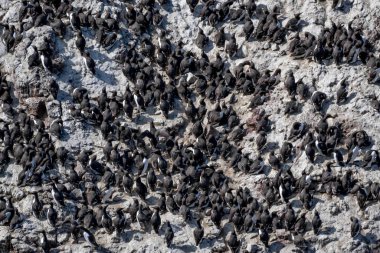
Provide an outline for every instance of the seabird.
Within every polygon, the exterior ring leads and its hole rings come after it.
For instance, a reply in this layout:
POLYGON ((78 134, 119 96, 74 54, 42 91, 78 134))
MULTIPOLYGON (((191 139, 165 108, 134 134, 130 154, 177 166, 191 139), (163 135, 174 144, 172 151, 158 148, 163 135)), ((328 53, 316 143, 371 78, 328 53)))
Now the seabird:
POLYGON ((141 111, 141 110, 145 111, 145 106, 144 99, 141 95, 139 90, 138 90, 133 94, 133 98, 137 108, 140 113, 141 111))
POLYGON ((57 218, 58 216, 56 211, 53 207, 53 203, 51 201, 50 206, 47 211, 47 218, 50 225, 55 228, 57 222, 57 218))
POLYGON ((45 230, 41 231, 42 237, 40 237, 39 245, 42 249, 44 253, 46 253, 50 252, 51 249, 54 248, 52 242, 48 240, 46 234, 45 230))
POLYGON ((257 135, 256 140, 257 150, 260 151, 263 149, 267 141, 266 136, 267 135, 266 132, 262 131, 260 131, 258 137, 257 135))
POLYGON ((104 205, 106 206, 103 206, 102 210, 101 223, 102 227, 106 230, 108 234, 112 234, 113 230, 112 224, 112 220, 110 216, 108 214, 106 210, 108 206, 109 205, 104 205))
POLYGON ((278 169, 276 170, 280 169, 281 163, 277 156, 274 153, 274 151, 271 151, 269 155, 268 163, 269 161, 269 163, 272 167, 273 168, 278 169))
POLYGON ((199 28, 197 37, 195 41, 195 45, 199 48, 203 50, 203 49, 208 42, 208 37, 206 36, 201 28, 199 28))
POLYGON ((141 178, 139 177, 137 177, 134 182, 134 186, 133 189, 136 194, 143 200, 145 201, 147 193, 147 188, 144 183, 141 182, 141 178))
POLYGON ((45 51, 44 50, 40 52, 40 61, 45 71, 50 72, 52 69, 52 61, 51 59, 45 51))
POLYGON ((151 218, 150 222, 152 226, 152 227, 156 234, 159 234, 159 229, 161 225, 161 220, 159 212, 160 211, 159 207, 154 207, 155 210, 154 211, 151 218))
POLYGON ((201 219, 198 219, 196 222, 197 227, 195 228, 193 232, 195 243, 196 246, 199 246, 203 238, 204 234, 204 230, 201 224, 201 219))
POLYGON ((245 35, 245 39, 248 41, 253 33, 254 28, 253 23, 250 17, 248 16, 246 16, 245 21, 243 28, 244 33, 245 35))
POLYGON ((79 30, 80 30, 80 20, 77 14, 75 13, 77 12, 72 11, 72 12, 68 14, 69 17, 69 21, 71 26, 74 31, 79 30))
POLYGON ((83 53, 85 50, 86 42, 81 32, 82 31, 78 31, 77 33, 76 31, 76 39, 75 44, 77 48, 80 52, 81 53, 83 53))
POLYGON ((215 40, 215 44, 217 47, 221 47, 224 48, 225 44, 225 39, 226 41, 225 36, 224 27, 223 27, 218 30, 217 31, 214 38, 215 40))
POLYGON ((334 159, 337 165, 341 166, 342 168, 345 165, 343 161, 343 156, 341 152, 339 150, 335 149, 333 152, 334 159))
POLYGON ((327 148, 325 142, 322 141, 317 139, 315 142, 315 145, 319 153, 325 156, 327 156, 327 148))
POLYGON ((314 216, 312 220, 312 225, 314 234, 317 235, 319 233, 322 223, 321 219, 320 218, 319 213, 316 209, 314 212, 314 216))
POLYGON ((86 70, 90 71, 94 76, 95 73, 95 62, 91 57, 89 53, 90 52, 84 51, 82 55, 83 61, 85 65, 86 69, 86 70))
POLYGON ((286 210, 284 218, 285 218, 285 227, 288 231, 292 230, 296 221, 295 213, 289 202, 287 205, 287 210, 286 210))
POLYGON ((269 247, 269 240, 270 238, 268 233, 265 228, 259 228, 259 236, 260 240, 264 245, 266 249, 269 247))
POLYGON ((297 87, 297 85, 295 81, 294 75, 292 70, 289 70, 286 75, 285 82, 284 80, 284 85, 289 94, 290 95, 295 94, 297 87))
POLYGON ((61 118, 57 118, 59 119, 55 119, 51 124, 49 130, 51 134, 55 136, 59 139, 60 139, 63 133, 63 122, 61 118))
POLYGON ((220 228, 220 226, 221 220, 223 215, 222 206, 218 205, 214 207, 213 208, 211 211, 211 220, 214 224, 216 227, 220 228))
POLYGON ((81 231, 82 229, 82 234, 87 243, 88 243, 93 247, 98 248, 99 246, 96 241, 95 236, 87 229, 83 227, 80 227, 81 231))
POLYGON ((126 219, 122 208, 118 208, 116 211, 116 215, 114 220, 113 221, 113 226, 115 227, 116 231, 116 235, 119 236, 124 230, 127 224, 127 220, 126 219))
POLYGON ((239 247, 240 245, 240 241, 237 236, 235 230, 231 230, 233 231, 229 232, 226 238, 226 241, 229 248, 231 252, 235 253, 238 252, 239 247))
POLYGON ((141 229, 144 230, 147 228, 150 221, 150 219, 144 211, 143 206, 144 205, 140 204, 137 212, 136 217, 141 229))
POLYGON ((42 209, 43 211, 43 206, 38 197, 38 193, 37 192, 33 192, 34 198, 32 204, 32 211, 34 216, 39 219, 41 214, 42 209))
POLYGON ((289 142, 284 142, 280 149, 280 154, 283 162, 287 161, 290 157, 292 155, 293 149, 293 144, 289 142))
POLYGON ((148 174, 147 172, 146 180, 149 187, 152 192, 154 192, 156 187, 157 179, 157 178, 155 174, 153 169, 149 169, 148 174))
POLYGON ((361 149, 357 146, 353 146, 355 147, 349 151, 346 163, 347 165, 351 163, 351 162, 355 162, 356 157, 361 153, 361 149))
POLYGON ((375 165, 379 166, 380 164, 380 159, 379 154, 377 150, 368 150, 365 154, 363 159, 363 163, 362 167, 365 168, 373 168, 371 167, 375 165))
POLYGON ((327 95, 325 93, 318 91, 314 91, 311 97, 311 100, 316 111, 320 112, 322 109, 323 104, 326 99, 327 99, 327 95))
POLYGON ((352 217, 350 218, 351 222, 351 237, 353 237, 353 238, 360 234, 361 226, 360 222, 356 217, 352 217))
POLYGON ((53 198, 57 205, 62 207, 63 205, 64 207, 64 197, 61 191, 58 190, 56 186, 56 183, 53 182, 52 184, 52 188, 51 193, 53 198))
POLYGON ((169 221, 166 222, 165 234, 164 232, 165 240, 166 244, 168 248, 171 248, 173 239, 174 239, 174 234, 173 230, 169 221))
POLYGON ((309 143, 309 144, 306 145, 305 149, 305 153, 308 159, 311 163, 314 163, 315 159, 315 151, 313 145, 309 143))
POLYGON ((188 5, 190 9, 191 13, 193 13, 199 1, 200 0, 186 0, 186 2, 188 5))
MULTIPOLYGON (((368 198, 368 194, 365 188, 359 186, 359 188, 356 193, 357 202, 360 209, 364 210, 366 206, 366 202, 368 198)), ((355 190, 351 190, 352 193, 355 190)))
POLYGON ((238 50, 238 46, 236 42, 235 34, 232 34, 227 42, 227 44, 225 46, 225 51, 228 55, 231 59, 232 58, 236 55, 238 50))

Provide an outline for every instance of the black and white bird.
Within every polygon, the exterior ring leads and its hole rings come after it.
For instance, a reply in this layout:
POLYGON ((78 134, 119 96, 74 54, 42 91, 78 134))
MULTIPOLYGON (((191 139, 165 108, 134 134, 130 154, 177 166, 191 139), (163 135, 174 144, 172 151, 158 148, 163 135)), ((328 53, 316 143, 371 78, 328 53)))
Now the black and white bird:
POLYGON ((33 192, 34 198, 32 204, 32 211, 34 216, 39 219, 41 214, 42 209, 43 211, 43 206, 41 202, 38 197, 38 193, 37 192, 33 192))
POLYGON ((206 36, 201 28, 199 28, 198 34, 196 39, 195 41, 195 45, 199 48, 203 50, 203 49, 208 42, 208 37, 206 36))
POLYGON ((232 231, 228 233, 226 238, 226 242, 231 252, 234 253, 238 252, 240 244, 240 242, 235 231, 236 230, 232 230, 232 231))
POLYGON ((327 155, 327 148, 325 142, 322 141, 317 139, 315 142, 315 145, 319 153, 325 156, 327 155))
POLYGON ((116 235, 119 236, 124 230, 127 224, 127 220, 126 219, 122 208, 118 208, 116 211, 116 214, 114 219, 113 220, 113 226, 115 227, 116 231, 116 235))
POLYGON ((58 190, 55 183, 53 183, 52 186, 51 193, 54 200, 57 205, 61 207, 64 206, 64 197, 61 191, 58 190))
POLYGON ((112 220, 108 213, 107 212, 106 208, 109 206, 105 205, 102 210, 101 223, 102 227, 105 229, 107 233, 111 234, 113 231, 112 220))
POLYGON ((312 225, 314 234, 317 235, 319 232, 322 225, 322 222, 320 218, 319 213, 316 209, 314 212, 314 216, 312 220, 312 225))
POLYGON ((141 199, 145 201, 146 196, 148 191, 146 185, 143 183, 142 182, 140 177, 137 177, 134 182, 133 190, 141 199))
POLYGON ((315 161, 315 150, 312 144, 311 145, 310 143, 305 146, 305 152, 306 156, 311 163, 314 163, 315 161))
POLYGON ((270 237, 269 236, 268 232, 265 230, 267 229, 259 228, 259 233, 260 241, 264 244, 265 248, 268 248, 269 245, 268 245, 270 237))
POLYGON ((341 152, 340 151, 336 149, 336 150, 333 151, 334 161, 335 159, 336 164, 342 167, 345 165, 343 160, 343 156, 341 152))
POLYGON ((57 218, 58 216, 56 211, 53 206, 53 203, 50 203, 50 206, 47 211, 47 219, 50 225, 55 228, 57 222, 57 218))
POLYGON ((144 211, 143 206, 144 205, 140 204, 136 215, 137 220, 139 223, 141 229, 144 230, 148 227, 148 223, 150 222, 150 219, 144 211))
POLYGON ((287 200, 288 194, 288 193, 286 189, 282 183, 281 183, 279 187, 279 191, 280 197, 283 203, 288 203, 288 198, 287 200))
POLYGON ((78 50, 82 53, 84 52, 86 44, 86 42, 81 32, 79 30, 76 34, 76 37, 75 44, 78 50))
POLYGON ((193 233, 195 241, 195 245, 198 246, 201 242, 203 238, 204 234, 204 230, 202 226, 201 221, 199 218, 196 222, 197 227, 194 229, 193 233))
POLYGON ((357 146, 353 146, 355 147, 349 151, 346 163, 347 165, 351 163, 351 162, 355 162, 355 160, 360 153, 361 153, 361 149, 357 146))
POLYGON ((254 26, 252 21, 250 17, 248 16, 246 16, 245 21, 243 28, 244 33, 245 35, 245 39, 248 40, 249 40, 252 35, 254 30, 254 26))
POLYGON ((164 232, 165 240, 166 244, 168 248, 171 248, 174 237, 174 232, 169 221, 166 222, 165 234, 164 232))
POLYGON ((145 106, 144 99, 138 90, 133 94, 133 98, 137 108, 139 112, 143 111, 145 110, 145 106))
POLYGON ((156 234, 159 234, 159 230, 161 225, 161 218, 159 212, 159 207, 154 207, 155 211, 153 213, 151 217, 150 224, 151 222, 152 227, 156 234))
POLYGON ((51 124, 49 129, 50 133, 59 139, 60 139, 63 133, 63 122, 61 118, 56 118, 51 124))
POLYGON ((73 11, 68 14, 69 18, 70 25, 74 31, 75 31, 80 29, 80 20, 77 14, 73 11))
POLYGON ((97 243, 94 235, 87 229, 83 227, 79 228, 82 230, 82 234, 86 242, 90 244, 91 246, 96 248, 99 247, 98 243, 97 243))
POLYGON ((379 154, 377 150, 370 150, 366 152, 363 158, 363 163, 362 167, 365 168, 371 168, 376 165, 379 166, 380 164, 380 159, 379 154))
POLYGON ((86 70, 90 71, 93 74, 95 74, 95 62, 91 57, 89 53, 90 52, 84 51, 82 55, 82 58, 86 68, 86 70))
POLYGON ((327 95, 324 93, 320 91, 314 91, 311 97, 311 100, 315 110, 318 112, 320 112, 322 110, 323 104, 327 98, 327 95))
POLYGON ((296 13, 293 18, 289 19, 286 25, 285 24, 285 28, 293 31, 297 31, 299 29, 299 25, 301 20, 300 17, 301 13, 296 13))
POLYGON ((267 140, 266 136, 267 136, 266 132, 262 131, 260 131, 258 137, 257 135, 256 140, 257 150, 260 151, 263 149, 267 142, 267 140))
POLYGON ((337 99, 337 104, 339 105, 347 101, 347 97, 348 95, 346 79, 343 79, 340 83, 339 89, 337 91, 337 95, 336 93, 337 99))
POLYGON ((228 41, 227 42, 225 46, 225 51, 228 55, 231 58, 235 57, 238 51, 238 46, 236 41, 235 34, 232 34, 228 41))
POLYGON ((359 220, 355 217, 352 217, 350 218, 351 222, 351 237, 353 237, 353 238, 357 236, 358 235, 359 235, 361 229, 361 225, 359 220))
POLYGON ((40 54, 40 61, 45 71, 50 72, 52 69, 52 64, 53 66, 51 58, 49 57, 45 51, 41 51, 40 54))

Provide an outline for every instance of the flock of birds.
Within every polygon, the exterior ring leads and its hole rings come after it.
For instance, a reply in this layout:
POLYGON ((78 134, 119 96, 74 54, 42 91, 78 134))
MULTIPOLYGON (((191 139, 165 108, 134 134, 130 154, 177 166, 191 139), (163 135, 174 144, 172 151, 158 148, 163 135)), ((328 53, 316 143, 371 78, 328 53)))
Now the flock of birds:
MULTIPOLYGON (((232 0, 221 3, 211 0, 186 0, 190 11, 218 30, 213 40, 200 29, 193 43, 202 50, 201 56, 182 48, 183 42, 168 40, 160 8, 170 4, 167 0, 142 0, 138 3, 123 3, 124 12, 91 15, 91 10, 73 7, 70 0, 23 0, 19 12, 18 25, 3 24, 2 40, 9 54, 14 53, 28 30, 41 26, 51 26, 56 36, 44 38, 44 43, 38 48, 31 44, 32 54, 26 59, 31 69, 60 74, 53 60, 56 40, 68 40, 69 35, 75 34, 75 46, 83 58, 86 71, 96 76, 97 65, 87 47, 88 40, 81 31, 94 31, 96 43, 110 51, 122 35, 122 20, 128 26, 128 35, 135 43, 124 45, 115 60, 132 86, 126 86, 123 94, 114 91, 109 94, 105 87, 95 100, 90 98, 90 92, 84 87, 74 88, 69 113, 73 119, 87 122, 100 131, 106 143, 102 149, 102 158, 92 150, 81 150, 78 154, 54 143, 64 135, 63 119, 59 118, 47 125, 43 119, 29 115, 25 109, 12 107, 14 100, 12 84, 5 74, 1 74, 0 96, 2 111, 13 123, 2 119, 0 163, 2 173, 6 171, 10 163, 23 167, 17 178, 17 186, 34 196, 30 210, 36 219, 48 221, 49 227, 40 230, 40 241, 31 235, 24 238, 31 248, 38 248, 46 252, 63 244, 71 237, 75 243, 84 240, 95 249, 105 249, 108 245, 99 245, 95 231, 102 230, 122 239, 132 224, 139 223, 139 230, 164 236, 167 247, 172 248, 175 235, 169 219, 162 224, 161 215, 167 212, 180 215, 187 224, 197 223, 193 231, 195 245, 200 247, 207 236, 204 229, 205 220, 210 220, 220 233, 231 252, 243 251, 240 235, 257 232, 264 249, 269 249, 277 230, 283 229, 289 233, 291 241, 303 252, 314 247, 303 235, 311 228, 316 236, 323 232, 323 221, 315 207, 314 194, 340 195, 354 195, 361 210, 380 199, 378 182, 362 183, 349 168, 340 174, 331 168, 355 165, 367 170, 380 165, 379 151, 369 149, 372 145, 371 139, 364 130, 351 131, 338 121, 331 125, 327 122, 336 116, 326 113, 326 102, 329 96, 313 87, 300 80, 296 81, 292 70, 281 77, 281 69, 258 71, 252 61, 245 61, 232 70, 225 66, 226 59, 236 60, 239 47, 234 34, 227 34, 221 26, 229 22, 243 25, 245 41, 268 41, 279 44, 288 43, 287 53, 296 59, 311 59, 320 64, 332 61, 336 64, 366 64, 370 70, 368 81, 374 83, 378 82, 380 62, 374 55, 371 43, 365 38, 361 29, 332 23, 332 27, 324 29, 318 37, 306 32, 302 34, 302 13, 298 13, 284 25, 278 18, 282 11, 277 6, 270 10, 264 4, 256 5, 254 0, 246 0, 236 8, 232 0), (289 133, 277 151, 267 146, 267 136, 274 120, 262 109, 269 100, 271 92, 282 83, 292 100, 285 105, 285 115, 298 114, 305 101, 310 102, 321 119, 315 126, 301 122, 294 122, 289 133), (146 130, 136 129, 120 120, 135 121, 149 108, 159 109, 166 120, 175 119, 179 103, 182 107, 186 119, 170 126, 157 128, 152 121, 146 130), (261 192, 245 187, 234 187, 234 180, 225 174, 224 165, 233 168, 235 172, 257 175, 267 173, 268 168, 277 171, 274 178, 265 177, 260 183, 261 192), (305 169, 300 178, 294 178, 290 165, 303 153, 313 165, 327 159, 326 169, 320 177, 311 176, 305 169), (255 109, 256 115, 246 123, 242 122, 233 106, 238 100, 237 93, 251 96, 249 107, 255 109), (244 124, 257 133, 255 140, 257 158, 253 159, 240 147, 248 131, 244 124), (210 42, 223 49, 211 60, 203 50, 210 42), (292 204, 294 197, 302 202, 301 210, 297 213, 292 204), (271 206, 286 203, 281 211, 270 211, 271 206), (54 230, 55 240, 48 239, 46 229, 54 230), (63 241, 57 240, 59 233, 66 233, 70 236, 63 241), (314 213, 311 222, 305 217, 308 212, 314 213), (117 200, 113 197, 117 191, 123 195, 117 200), (255 28, 252 19, 259 19, 255 28), (184 141, 184 134, 193 142, 184 141), (49 186, 51 191, 47 193, 43 189, 49 186), (117 210, 109 211, 116 204, 117 210), (125 198, 130 200, 127 208, 125 198), (233 225, 229 232, 227 224, 233 225)), ((0 196, 0 224, 13 230, 22 228, 29 214, 19 212, 17 204, 11 195, 0 196)), ((338 105, 348 103, 347 80, 341 80, 335 98, 338 105)), ((352 216, 351 237, 357 237, 361 231, 360 219, 352 216)), ((60 88, 55 80, 48 83, 48 94, 57 100, 60 88)), ((333 1, 333 8, 339 8, 337 1, 333 1)), ((118 6, 115 2, 105 3, 118 6)))

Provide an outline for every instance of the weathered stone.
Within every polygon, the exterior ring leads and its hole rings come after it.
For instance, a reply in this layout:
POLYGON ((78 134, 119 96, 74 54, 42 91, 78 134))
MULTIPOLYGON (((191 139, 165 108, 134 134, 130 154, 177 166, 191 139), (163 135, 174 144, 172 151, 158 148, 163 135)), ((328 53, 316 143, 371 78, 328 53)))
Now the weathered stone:
POLYGON ((49 118, 54 119, 61 117, 61 106, 59 101, 58 100, 54 100, 46 103, 47 113, 49 117, 49 118))
POLYGON ((47 115, 46 105, 45 102, 47 100, 43 97, 32 97, 24 100, 24 104, 26 105, 28 112, 32 115, 42 119, 43 118, 47 115))

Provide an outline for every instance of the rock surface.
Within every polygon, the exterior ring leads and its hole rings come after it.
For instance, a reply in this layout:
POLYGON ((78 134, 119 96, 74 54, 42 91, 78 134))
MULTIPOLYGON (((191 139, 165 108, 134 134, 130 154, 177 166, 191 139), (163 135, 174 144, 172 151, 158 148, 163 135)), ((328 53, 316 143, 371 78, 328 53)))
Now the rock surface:
MULTIPOLYGON (((94 32, 89 29, 83 29, 86 45, 96 63, 96 76, 87 73, 79 52, 76 47, 72 29, 68 27, 64 39, 57 37, 50 26, 32 27, 25 32, 23 40, 17 45, 13 54, 6 53, 4 45, 0 44, 0 62, 3 72, 16 87, 24 87, 38 81, 43 86, 38 88, 48 90, 49 79, 55 79, 59 86, 58 99, 44 103, 47 109, 46 124, 61 116, 63 120, 64 136, 59 140, 54 139, 56 147, 64 147, 74 153, 86 149, 94 149, 94 154, 102 158, 102 148, 106 143, 99 130, 89 124, 71 117, 69 107, 72 103, 72 90, 83 86, 95 100, 105 86, 109 95, 113 90, 122 94, 127 86, 135 87, 121 72, 122 66, 115 61, 123 43, 131 43, 131 38, 126 36, 109 50, 97 46, 94 32), (55 43, 55 57, 64 63, 63 68, 55 73, 37 72, 28 67, 27 61, 31 45, 41 48, 42 37, 50 37, 55 43)), ((326 113, 337 116, 329 123, 342 122, 347 134, 359 130, 365 130, 372 139, 371 149, 378 150, 380 140, 378 114, 371 106, 367 96, 372 94, 380 96, 378 86, 367 83, 368 68, 363 64, 322 65, 306 60, 296 60, 284 53, 289 45, 255 41, 246 42, 242 33, 242 23, 226 25, 226 33, 236 33, 240 56, 238 60, 226 60, 231 69, 246 60, 252 61, 260 72, 266 69, 273 71, 280 67, 283 81, 287 71, 292 69, 296 80, 302 79, 307 84, 311 84, 314 77, 317 81, 315 88, 332 98, 326 113), (349 84, 349 102, 343 105, 336 105, 335 96, 339 83, 344 77, 349 84)), ((378 212, 380 203, 372 203, 364 211, 359 210, 355 195, 328 198, 326 194, 316 194, 313 200, 323 222, 322 233, 316 236, 309 230, 303 237, 312 241, 312 252, 375 252, 379 249, 380 225, 378 212), (360 217, 363 223, 362 239, 350 238, 350 216, 360 217)), ((195 227, 195 222, 185 223, 180 216, 167 213, 161 216, 162 221, 170 221, 175 235, 172 248, 168 249, 164 241, 162 229, 160 236, 152 232, 143 233, 136 222, 119 239, 100 228, 95 234, 98 243, 111 252, 221 252, 227 249, 222 238, 216 236, 220 233, 206 216, 204 223, 206 238, 198 249, 195 244, 192 232, 195 227)), ((323 28, 331 26, 331 22, 345 24, 351 19, 353 26, 361 26, 366 37, 373 41, 380 35, 379 21, 380 1, 345 1, 341 10, 332 10, 330 1, 307 0, 303 1, 280 0, 256 1, 257 6, 264 3, 270 10, 276 5, 281 8, 281 17, 283 24, 296 13, 301 12, 301 17, 308 24, 302 29, 317 36, 323 28)), ((45 219, 37 220, 30 212, 32 187, 17 188, 17 179, 22 167, 11 162, 0 179, 2 191, 12 193, 18 210, 25 215, 21 227, 9 231, 7 227, 0 227, 0 248, 9 243, 10 235, 13 252, 29 252, 33 250, 25 238, 37 238, 37 230, 46 229, 50 241, 54 239, 54 231, 45 219), (25 192, 27 197, 21 197, 18 192, 25 192)), ((272 131, 267 135, 267 142, 281 146, 294 121, 306 122, 312 129, 322 117, 314 113, 313 105, 305 101, 301 113, 284 117, 284 106, 290 99, 282 82, 277 85, 264 105, 260 106, 270 117, 272 131)), ((185 0, 173 0, 164 8, 159 9, 165 17, 166 26, 170 31, 167 38, 174 41, 182 40, 186 49, 200 56, 201 50, 193 44, 200 26, 212 39, 217 31, 198 18, 201 3, 192 15, 185 0)), ((260 182, 267 177, 273 178, 276 173, 273 169, 266 175, 253 175, 235 171, 224 162, 217 160, 217 164, 231 178, 234 189, 248 187, 257 199, 264 199, 260 187, 260 182)), ((157 112, 145 113, 136 123, 122 118, 128 125, 145 129, 149 127, 146 123, 153 120, 157 127, 180 124, 183 117, 183 108, 179 106, 168 122, 157 112)), ((92 15, 109 9, 112 13, 125 13, 125 3, 118 1, 89 1, 75 0, 71 5, 91 10, 92 15)), ((352 165, 341 169, 352 170, 355 177, 366 185, 368 181, 380 182, 379 168, 366 170, 358 166, 352 165)), ((252 116, 252 111, 248 106, 253 96, 236 93, 237 103, 232 105, 243 123, 252 116)), ((0 1, 2 23, 16 23, 20 2, 0 1)), ((296 248, 285 231, 283 236, 279 230, 278 241, 271 237, 270 248, 271 252, 291 252, 296 248)), ((62 243, 57 249, 67 252, 93 252, 85 243, 73 243, 64 239, 68 233, 62 232, 57 240, 62 243)), ((251 252, 264 251, 263 246, 256 233, 238 235, 244 248, 251 252)), ((290 168, 295 178, 299 178, 304 170, 308 170, 311 165, 304 153, 298 152, 290 168)), ((246 135, 240 145, 253 160, 258 157, 255 146, 256 132, 252 131, 246 135)), ((117 193, 124 201, 119 204, 111 204, 108 209, 113 217, 117 207, 127 208, 131 202, 132 197, 117 193)), ((322 160, 312 166, 310 174, 317 177, 321 175, 325 167, 323 156, 317 158, 322 160)), ((225 52, 214 46, 210 46, 205 50, 212 61, 218 51, 225 57, 225 52)), ((15 107, 27 106, 30 110, 38 110, 27 101, 22 104, 20 94, 14 102, 15 107)), ((59 211, 59 216, 62 220, 72 212, 69 206, 59 211)), ((290 200, 298 213, 299 200, 297 196, 290 200)), ((128 27, 121 22, 121 33, 126 34, 128 27)), ((279 204, 270 210, 282 210, 286 204, 279 204)), ((38 190, 47 195, 48 186, 38 190)), ((184 134, 186 138, 191 130, 190 124, 184 134)), ((183 142, 190 143, 195 141, 193 136, 183 142)), ((159 196, 154 193, 148 201, 152 201, 159 196)), ((312 221, 312 211, 305 218, 312 221)), ((295 147, 300 145, 301 139, 293 143, 295 147)), ((379 43, 374 43, 375 50, 380 48, 379 43)), ((65 168, 59 165, 59 172, 64 172, 65 168)), ((254 17, 253 22, 256 28, 258 20, 254 17)), ((157 41, 158 37, 154 35, 152 40, 157 41)), ((263 155, 267 165, 267 154, 263 155)))

